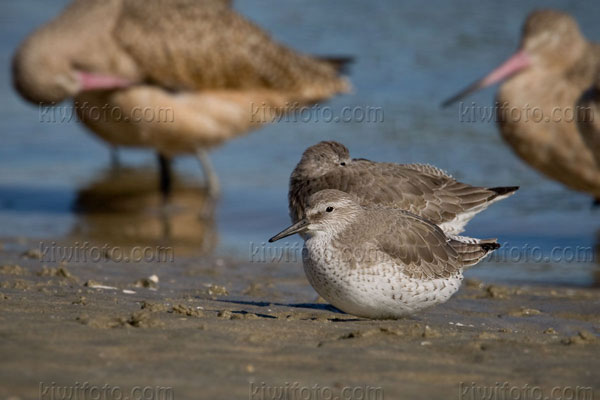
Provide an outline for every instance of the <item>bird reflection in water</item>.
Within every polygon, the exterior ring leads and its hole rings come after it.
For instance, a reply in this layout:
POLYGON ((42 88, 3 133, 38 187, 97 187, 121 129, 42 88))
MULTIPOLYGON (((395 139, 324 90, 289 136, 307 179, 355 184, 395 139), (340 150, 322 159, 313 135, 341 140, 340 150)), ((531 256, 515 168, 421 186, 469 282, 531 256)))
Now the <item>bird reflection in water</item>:
POLYGON ((91 241, 124 247, 145 246, 173 246, 177 255, 186 254, 210 253, 215 247, 218 239, 214 219, 215 204, 204 187, 200 186, 191 179, 175 176, 172 195, 166 208, 160 193, 156 191, 156 171, 150 168, 140 168, 123 167, 104 171, 87 185, 78 191, 75 203, 75 212, 79 215, 71 236, 91 241))

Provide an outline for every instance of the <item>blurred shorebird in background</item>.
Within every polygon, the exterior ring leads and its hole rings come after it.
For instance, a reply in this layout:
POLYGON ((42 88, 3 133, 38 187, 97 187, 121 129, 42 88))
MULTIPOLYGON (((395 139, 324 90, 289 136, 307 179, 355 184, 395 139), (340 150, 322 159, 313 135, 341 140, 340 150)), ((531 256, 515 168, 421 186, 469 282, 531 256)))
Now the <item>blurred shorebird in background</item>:
POLYGON ((487 188, 473 186, 457 181, 446 172, 431 165, 383 163, 351 158, 348 149, 340 143, 329 141, 316 144, 306 149, 291 176, 288 198, 291 220, 295 223, 304 217, 310 195, 325 189, 335 189, 348 193, 362 206, 380 205, 408 211, 428 220, 437 225, 447 234, 455 235, 461 233, 470 219, 493 203, 513 195, 519 187, 503 187, 487 188))
POLYGON ((496 116, 502 136, 519 156, 530 165, 547 176, 560 182, 572 189, 590 194, 600 200, 600 166, 595 161, 592 151, 579 132, 577 121, 578 115, 577 104, 583 93, 590 88, 598 75, 600 64, 600 45, 587 41, 580 31, 577 22, 568 14, 552 10, 539 10, 530 14, 524 24, 520 46, 514 55, 484 78, 474 83, 458 94, 444 102, 443 107, 456 102, 473 92, 499 82, 503 82, 496 96, 496 116))
POLYGON ((206 150, 268 122, 281 113, 319 101, 350 90, 350 85, 339 73, 349 58, 320 58, 299 53, 276 42, 260 28, 233 10, 228 0, 74 0, 57 18, 36 31, 23 42, 13 59, 13 77, 15 87, 24 98, 36 104, 55 104, 72 97, 78 116, 91 131, 113 146, 145 147, 155 150, 159 156, 161 179, 160 188, 166 199, 171 189, 171 161, 173 157, 186 154, 195 155, 201 160, 210 193, 216 196, 219 190, 218 180, 206 155, 206 150), (148 119, 142 113, 152 114, 148 119))
POLYGON ((363 207, 350 195, 341 191, 328 189, 317 192, 309 197, 306 207, 306 215, 296 223, 268 240, 272 242, 297 233, 303 234, 306 238, 303 253, 304 270, 311 285, 325 299, 340 310, 357 316, 378 319, 397 318, 446 301, 459 289, 463 276, 463 270, 478 263, 489 253, 500 247, 495 238, 483 240, 468 238, 447 236, 438 226, 409 212, 383 206, 363 207))

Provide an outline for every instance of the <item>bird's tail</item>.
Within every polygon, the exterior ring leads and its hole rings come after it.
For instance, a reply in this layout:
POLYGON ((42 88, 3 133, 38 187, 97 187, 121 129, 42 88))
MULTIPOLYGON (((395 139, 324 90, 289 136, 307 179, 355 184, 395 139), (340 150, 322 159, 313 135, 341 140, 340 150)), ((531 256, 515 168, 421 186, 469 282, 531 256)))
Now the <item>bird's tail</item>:
POLYGON ((478 239, 461 236, 451 236, 449 241, 452 246, 458 253, 463 263, 463 267, 467 268, 475 265, 492 252, 501 246, 497 243, 497 239, 478 239))
POLYGON ((317 58, 320 60, 328 63, 335 68, 335 70, 339 73, 346 76, 349 72, 349 67, 355 60, 355 58, 351 56, 318 56, 317 58))
POLYGON ((503 199, 512 195, 519 189, 519 186, 511 186, 507 187, 499 187, 489 188, 488 190, 495 192, 496 194, 493 199, 499 199, 497 200, 503 199))

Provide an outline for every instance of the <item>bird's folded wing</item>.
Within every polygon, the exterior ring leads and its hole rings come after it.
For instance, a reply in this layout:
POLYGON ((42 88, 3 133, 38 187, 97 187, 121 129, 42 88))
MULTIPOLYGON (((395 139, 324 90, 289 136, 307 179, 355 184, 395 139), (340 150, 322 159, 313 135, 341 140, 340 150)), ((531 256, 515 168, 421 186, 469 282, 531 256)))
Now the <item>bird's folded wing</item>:
POLYGON ((398 216, 391 221, 389 220, 381 225, 385 227, 375 238, 378 248, 389 256, 398 264, 404 266, 404 273, 409 277, 421 279, 432 279, 449 277, 459 272, 462 266, 458 253, 449 245, 447 237, 438 227, 420 218, 409 213, 399 212, 398 216))
POLYGON ((341 189, 351 192, 360 193, 364 200, 405 210, 427 219, 436 224, 452 221, 459 215, 482 206, 498 194, 486 188, 472 186, 459 182, 434 167, 431 174, 424 168, 416 169, 414 164, 408 166, 388 163, 373 163, 361 160, 361 165, 357 166, 355 174, 360 175, 360 179, 348 179, 348 189, 341 189))
POLYGON ((124 0, 122 11, 114 32, 116 39, 137 62, 149 81, 173 90, 236 89, 260 89, 296 92, 305 97, 324 98, 345 90, 347 83, 338 76, 336 69, 331 63, 298 53, 274 41, 259 27, 248 21, 229 7, 229 2, 221 0, 198 1, 194 0, 124 0))

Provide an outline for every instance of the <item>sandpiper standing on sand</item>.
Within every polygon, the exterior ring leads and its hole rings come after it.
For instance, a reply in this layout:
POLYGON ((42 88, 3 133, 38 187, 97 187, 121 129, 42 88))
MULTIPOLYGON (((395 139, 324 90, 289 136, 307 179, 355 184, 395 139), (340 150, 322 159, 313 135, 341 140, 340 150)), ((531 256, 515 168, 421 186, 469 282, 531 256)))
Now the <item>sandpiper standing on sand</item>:
POLYGON ((496 116, 502 136, 520 158, 547 176, 560 182, 572 189, 589 193, 600 200, 600 166, 596 164, 592 152, 578 132, 576 103, 584 92, 592 85, 600 70, 600 45, 587 41, 580 31, 577 22, 568 14, 552 10, 540 10, 530 14, 524 24, 519 50, 504 63, 486 76, 442 104, 447 105, 460 100, 475 91, 505 80, 498 92, 496 100, 496 116))
POLYGON ((272 242, 296 233, 304 233, 306 238, 303 253, 304 270, 311 285, 325 299, 340 310, 357 316, 377 319, 397 318, 446 301, 459 289, 463 276, 463 269, 475 265, 489 253, 499 247, 495 239, 480 240, 469 238, 449 237, 437 226, 409 212, 381 206, 369 208, 362 207, 349 194, 336 190, 324 190, 314 194, 308 199, 305 217, 268 241, 272 242))
POLYGON ((430 165, 418 164, 402 164, 373 162, 365 159, 352 159, 347 148, 342 144, 332 141, 325 141, 312 146, 307 149, 291 175, 288 198, 290 215, 293 223, 299 221, 304 215, 308 199, 312 194, 325 189, 336 189, 350 194, 362 205, 383 205, 408 211, 426 219, 437 225, 448 234, 460 234, 470 219, 493 203, 511 196, 519 187, 502 187, 488 188, 472 186, 457 181, 444 171, 430 165))

